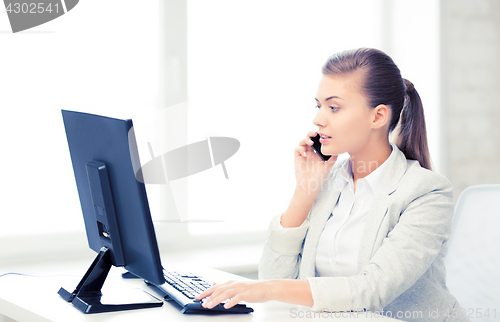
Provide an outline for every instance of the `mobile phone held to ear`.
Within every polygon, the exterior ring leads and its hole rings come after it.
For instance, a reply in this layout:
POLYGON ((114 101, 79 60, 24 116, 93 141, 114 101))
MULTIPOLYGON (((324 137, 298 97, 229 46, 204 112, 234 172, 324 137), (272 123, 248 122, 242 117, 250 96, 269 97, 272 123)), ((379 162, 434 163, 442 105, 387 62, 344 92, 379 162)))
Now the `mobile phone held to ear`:
POLYGON ((318 133, 315 137, 310 137, 310 138, 313 142, 312 148, 320 157, 324 162, 328 161, 331 156, 325 155, 321 153, 321 149, 320 136, 318 133))

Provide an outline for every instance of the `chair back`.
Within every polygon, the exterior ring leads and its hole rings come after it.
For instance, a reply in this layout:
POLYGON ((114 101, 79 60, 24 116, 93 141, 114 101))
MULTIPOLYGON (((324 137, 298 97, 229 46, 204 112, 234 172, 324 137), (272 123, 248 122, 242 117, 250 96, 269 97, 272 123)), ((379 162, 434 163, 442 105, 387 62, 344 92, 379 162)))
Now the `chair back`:
POLYGON ((469 187, 463 191, 458 200, 455 210, 448 251, 445 261, 447 278, 447 285, 450 291, 456 298, 471 320, 488 321, 500 321, 500 184, 490 184, 488 185, 478 185, 469 187))

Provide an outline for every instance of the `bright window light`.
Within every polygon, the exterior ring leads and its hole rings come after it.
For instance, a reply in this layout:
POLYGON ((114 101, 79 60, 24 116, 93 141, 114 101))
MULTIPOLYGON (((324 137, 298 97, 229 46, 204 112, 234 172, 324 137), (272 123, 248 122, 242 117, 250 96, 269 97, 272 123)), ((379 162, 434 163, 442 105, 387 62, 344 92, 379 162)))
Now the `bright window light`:
MULTIPOLYGON (((0 221, 0 237, 65 232, 84 229, 83 220, 60 109, 74 110, 121 118, 133 118, 146 109, 152 109, 157 106, 159 75, 159 1, 149 1, 137 11, 137 2, 128 0, 79 1, 75 8, 63 16, 33 29, 16 34, 2 33, 2 49, 0 53, 0 87, 2 91, 0 98, 2 124, 0 131, 2 146, 1 166, 3 187, 0 199, 2 206, 0 221)), ((0 10, 0 30, 11 30, 5 11, 0 10)))
MULTIPOLYGON (((188 143, 194 143, 213 136, 233 137, 240 141, 240 150, 225 162, 228 180, 220 165, 186 178, 188 202, 183 206, 188 218, 216 222, 188 224, 188 233, 198 235, 262 231, 267 228, 270 218, 286 209, 295 187, 293 152, 297 144, 314 126, 312 122, 316 112, 314 99, 321 74, 321 67, 329 55, 346 49, 372 47, 383 49, 396 61, 404 76, 414 83, 424 102, 432 158, 437 169, 438 116, 439 6, 435 1, 356 0, 272 1, 187 0, 188 57, 188 143)), ((2 48, 0 52, 2 125, 0 131, 2 142, 2 179, 0 237, 82 231, 84 227, 60 110, 69 109, 115 117, 138 119, 160 108, 160 66, 161 58, 159 1, 149 1, 138 10, 135 2, 130 0, 86 0, 62 17, 34 29, 18 34, 2 34, 2 48)), ((0 18, 0 30, 11 30, 6 14, 0 18)), ((158 207, 160 195, 155 192, 150 195, 152 210, 158 207)), ((140 153, 143 163, 151 156, 140 153)), ((143 149, 146 142, 138 142, 143 149)))
MULTIPOLYGON (((387 51, 423 96, 424 104, 437 111, 438 59, 438 6, 431 1, 376 1, 271 1, 189 0, 188 5, 188 57, 189 129, 190 141, 195 142, 209 136, 225 136, 237 138, 241 144, 240 150, 225 163, 230 178, 225 180, 221 166, 189 178, 189 193, 188 212, 190 218, 220 220, 221 223, 189 224, 189 232, 193 234, 218 234, 260 230, 266 229, 272 216, 286 210, 295 186, 293 159, 294 148, 308 131, 317 129, 312 122, 316 112, 314 99, 321 74, 321 67, 329 55, 343 50, 361 47, 374 47, 387 51), (426 17, 425 30, 416 20, 426 17), (416 12, 420 15, 407 21, 416 12)), ((431 141, 436 141, 436 131, 430 129, 431 141)), ((428 124, 435 125, 429 118, 436 115, 427 112, 428 124)))

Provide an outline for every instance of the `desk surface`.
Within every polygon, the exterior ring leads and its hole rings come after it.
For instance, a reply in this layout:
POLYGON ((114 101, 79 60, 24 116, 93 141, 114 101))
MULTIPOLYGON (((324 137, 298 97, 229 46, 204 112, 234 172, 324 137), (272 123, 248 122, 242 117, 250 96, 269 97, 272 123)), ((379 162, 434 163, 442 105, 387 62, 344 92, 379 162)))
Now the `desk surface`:
MULTIPOLYGON (((165 302, 162 307, 156 308, 86 315, 74 308, 71 303, 66 302, 56 293, 61 286, 72 292, 83 275, 84 271, 65 275, 34 277, 30 276, 8 275, 0 277, 0 314, 18 321, 28 321, 32 322, 41 321, 111 321, 115 322, 140 321, 234 321, 295 321, 299 319, 305 319, 309 321, 322 320, 326 318, 355 319, 359 321, 370 320, 391 319, 368 312, 358 313, 326 313, 312 312, 309 307, 288 304, 274 301, 263 303, 253 303, 249 304, 254 310, 252 314, 238 315, 185 315, 180 313, 180 308, 173 303, 165 302)), ((103 300, 106 296, 144 293, 136 289, 145 290, 154 295, 154 291, 138 279, 124 279, 120 277, 121 269, 113 268, 105 283, 102 291, 104 295, 103 300)), ((229 280, 244 279, 235 275, 212 269, 205 268, 195 271, 206 278, 216 282, 223 282, 229 280)))

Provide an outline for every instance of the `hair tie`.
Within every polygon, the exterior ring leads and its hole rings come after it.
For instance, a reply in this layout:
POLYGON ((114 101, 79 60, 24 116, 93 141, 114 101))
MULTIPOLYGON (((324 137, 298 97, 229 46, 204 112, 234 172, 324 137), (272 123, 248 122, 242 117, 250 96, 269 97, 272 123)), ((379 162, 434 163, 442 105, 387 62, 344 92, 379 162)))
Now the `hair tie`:
POLYGON ((403 79, 406 89, 406 93, 410 93, 414 91, 414 87, 412 83, 408 80, 404 78, 403 79))

